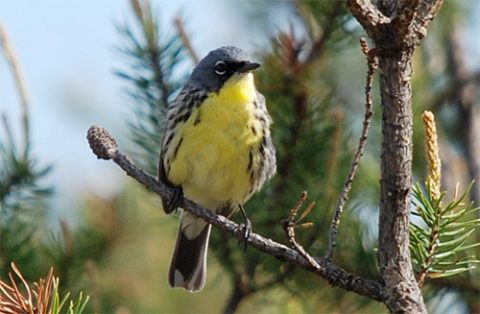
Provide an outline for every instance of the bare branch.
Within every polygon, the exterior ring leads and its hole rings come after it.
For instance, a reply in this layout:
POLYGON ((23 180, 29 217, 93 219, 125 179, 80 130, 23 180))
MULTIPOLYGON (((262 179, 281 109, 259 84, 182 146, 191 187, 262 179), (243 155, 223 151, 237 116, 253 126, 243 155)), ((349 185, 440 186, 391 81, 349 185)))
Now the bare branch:
POLYGON ((421 39, 426 36, 428 26, 440 8, 444 0, 409 0, 403 2, 399 13, 398 11, 391 23, 394 27, 398 29, 398 38, 400 39, 409 46, 419 45, 421 39))
MULTIPOLYGON (((333 285, 369 298, 381 302, 385 300, 384 288, 382 283, 378 281, 365 279, 351 274, 327 260, 316 258, 315 261, 321 266, 318 269, 312 266, 310 262, 303 256, 295 250, 269 239, 265 238, 258 234, 251 232, 247 240, 249 245, 266 254, 274 257, 278 259, 295 265, 308 271, 316 273, 333 285)), ((114 138, 104 129, 98 126, 92 126, 89 130, 87 136, 91 149, 98 158, 103 159, 111 159, 125 171, 130 176, 146 187, 167 200, 174 196, 174 191, 165 185, 135 166, 126 156, 119 151, 114 138)), ((244 242, 244 233, 239 225, 200 206, 185 198, 181 198, 178 202, 179 207, 203 219, 209 223, 221 229, 240 240, 244 242)))
POLYGON ((401 12, 403 13, 399 15, 399 18, 407 22, 411 21, 416 17, 418 10, 419 7, 421 3, 421 0, 408 0, 403 3, 404 5, 404 12, 401 12))
POLYGON ((348 0, 347 5, 351 12, 355 17, 358 21, 367 31, 376 28, 378 25, 390 23, 391 19, 386 16, 373 4, 371 0, 348 0))
POLYGON ((397 14, 393 19, 391 23, 397 27, 399 33, 399 37, 402 38, 408 39, 409 42, 416 42, 410 38, 417 37, 415 33, 411 31, 413 27, 409 27, 416 15, 418 11, 418 9, 421 4, 421 0, 409 0, 401 2, 401 9, 400 14, 397 14))
POLYGON ((426 36, 428 27, 440 9, 443 3, 443 0, 422 0, 419 4, 415 9, 416 14, 412 18, 411 24, 411 28, 414 34, 411 34, 415 36, 419 40, 426 36))
POLYGON ((374 49, 369 49, 367 45, 366 40, 362 37, 361 42, 362 50, 367 57, 368 70, 365 89, 365 112, 362 131, 354 158, 352 162, 351 167, 343 186, 337 206, 334 212, 333 218, 330 227, 328 248, 325 257, 328 260, 332 260, 336 244, 336 238, 338 227, 344 207, 348 198, 348 194, 350 190, 358 168, 368 136, 369 128, 373 114, 373 108, 371 91, 373 80, 373 76, 378 65, 378 60, 374 49))
POLYGON ((321 267, 313 257, 296 241, 295 236, 295 227, 296 225, 294 221, 299 210, 307 198, 307 193, 308 192, 304 191, 294 207, 291 210, 289 216, 283 223, 284 228, 287 234, 289 242, 293 245, 297 252, 303 256, 317 272, 321 271, 321 267))
POLYGON ((425 35, 427 27, 441 6, 443 0, 384 1, 356 0, 347 0, 347 6, 375 43, 379 62, 381 105, 382 103, 382 125, 381 188, 379 226, 379 252, 378 257, 381 275, 384 280, 388 296, 385 303, 391 312, 412 312, 427 313, 421 292, 413 273, 409 248, 410 197, 412 184, 412 126, 413 122, 411 78, 412 68, 412 58, 415 47, 425 35), (379 10, 388 16, 380 15, 379 10))
POLYGON ((392 12, 391 16, 385 16, 379 8, 370 0, 348 0, 347 5, 352 13, 358 21, 364 28, 371 38, 375 40, 377 47, 382 48, 388 47, 391 49, 381 49, 383 53, 390 50, 389 53, 418 45, 421 39, 426 36, 428 26, 435 16, 443 3, 443 0, 410 0, 395 4, 388 0, 381 4, 388 9, 388 13, 392 12))

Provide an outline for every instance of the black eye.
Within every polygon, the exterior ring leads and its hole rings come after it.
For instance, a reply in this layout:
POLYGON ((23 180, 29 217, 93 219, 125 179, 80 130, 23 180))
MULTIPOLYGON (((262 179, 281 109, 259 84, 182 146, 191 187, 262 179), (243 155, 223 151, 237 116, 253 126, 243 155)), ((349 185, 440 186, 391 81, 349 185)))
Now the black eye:
POLYGON ((227 69, 227 67, 226 63, 222 61, 217 61, 214 68, 215 69, 215 73, 219 75, 224 75, 226 73, 227 69))

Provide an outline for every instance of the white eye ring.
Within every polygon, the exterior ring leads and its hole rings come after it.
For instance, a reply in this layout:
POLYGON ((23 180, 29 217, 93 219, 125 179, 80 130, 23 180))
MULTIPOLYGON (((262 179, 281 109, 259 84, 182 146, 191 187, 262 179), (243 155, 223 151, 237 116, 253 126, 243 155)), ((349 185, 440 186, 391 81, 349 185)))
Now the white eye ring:
POLYGON ((225 74, 227 69, 226 64, 226 63, 222 61, 217 61, 215 65, 215 73, 219 75, 223 75, 225 74))

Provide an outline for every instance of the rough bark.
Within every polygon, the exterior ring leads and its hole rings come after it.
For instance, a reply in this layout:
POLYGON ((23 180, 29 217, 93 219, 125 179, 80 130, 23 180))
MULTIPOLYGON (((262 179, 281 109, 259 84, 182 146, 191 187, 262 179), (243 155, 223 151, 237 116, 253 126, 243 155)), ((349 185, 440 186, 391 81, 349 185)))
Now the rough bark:
POLYGON ((426 312, 421 292, 415 279, 412 268, 409 247, 409 240, 410 194, 412 183, 411 165, 412 161, 412 118, 410 77, 411 73, 411 56, 413 51, 408 50, 388 57, 382 57, 379 61, 382 108, 382 136, 383 134, 381 165, 381 190, 379 228, 379 251, 378 256, 380 271, 385 282, 387 298, 386 303, 391 312, 407 312, 412 313, 426 312))
MULTIPOLYGON (((382 102, 382 126, 383 140, 382 144, 380 217, 379 222, 379 265, 383 281, 369 280, 350 274, 327 259, 316 258, 313 264, 297 251, 254 233, 250 234, 247 241, 251 246, 278 259, 315 273, 325 279, 332 285, 384 303, 392 313, 426 313, 424 301, 413 273, 409 248, 409 220, 410 194, 412 182, 411 166, 412 160, 412 121, 411 60, 415 47, 426 34, 426 29, 442 4, 442 0, 401 0, 395 1, 347 0, 348 7, 375 43, 380 72, 380 86, 382 102)), ((128 174, 166 199, 173 197, 174 191, 134 166, 118 149, 114 138, 102 128, 94 126, 88 131, 88 138, 92 149, 99 158, 113 160, 128 174)), ((177 205, 243 241, 244 233, 238 225, 225 218, 207 210, 182 197, 177 205)))
POLYGON ((411 63, 414 50, 426 33, 427 28, 442 4, 442 0, 404 0, 394 1, 348 0, 347 3, 350 10, 375 43, 379 63, 382 118, 381 189, 379 228, 379 252, 378 257, 381 274, 385 284, 386 299, 384 301, 388 309, 394 313, 426 313, 426 309, 420 289, 415 279, 411 263, 409 244, 410 197, 412 182, 412 116, 411 63))

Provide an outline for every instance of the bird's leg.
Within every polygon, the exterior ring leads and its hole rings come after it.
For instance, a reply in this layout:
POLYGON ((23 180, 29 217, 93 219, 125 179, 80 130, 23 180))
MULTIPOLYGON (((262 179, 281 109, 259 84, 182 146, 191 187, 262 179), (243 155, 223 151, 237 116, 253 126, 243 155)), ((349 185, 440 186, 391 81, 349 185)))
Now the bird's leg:
POLYGON ((175 186, 171 187, 173 191, 173 194, 166 205, 167 206, 166 211, 168 213, 172 212, 173 211, 178 207, 178 203, 183 197, 183 191, 181 187, 179 186, 175 186))
POLYGON ((245 220, 245 224, 242 227, 243 230, 244 228, 244 240, 243 238, 244 252, 245 252, 247 247, 248 241, 247 241, 252 231, 252 226, 251 222, 246 213, 243 207, 243 205, 239 205, 240 210, 245 220))

